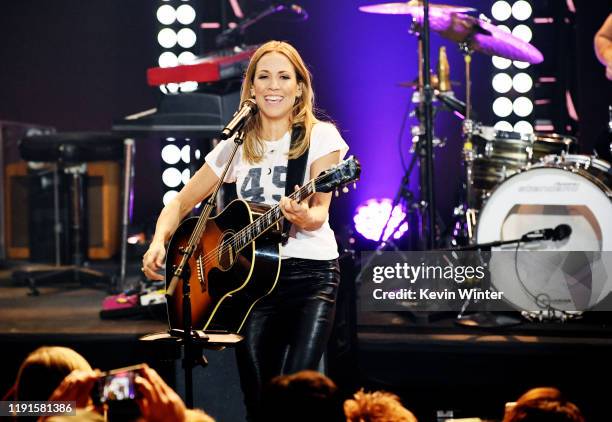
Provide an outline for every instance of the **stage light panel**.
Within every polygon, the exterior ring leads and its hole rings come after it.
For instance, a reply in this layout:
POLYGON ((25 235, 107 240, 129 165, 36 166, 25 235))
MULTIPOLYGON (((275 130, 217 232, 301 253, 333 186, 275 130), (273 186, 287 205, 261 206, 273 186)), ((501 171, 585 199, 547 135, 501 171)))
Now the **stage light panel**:
POLYGON ((509 116, 512 112, 513 108, 513 103, 509 98, 505 97, 499 97, 494 100, 492 107, 495 114, 500 117, 505 117, 509 116))

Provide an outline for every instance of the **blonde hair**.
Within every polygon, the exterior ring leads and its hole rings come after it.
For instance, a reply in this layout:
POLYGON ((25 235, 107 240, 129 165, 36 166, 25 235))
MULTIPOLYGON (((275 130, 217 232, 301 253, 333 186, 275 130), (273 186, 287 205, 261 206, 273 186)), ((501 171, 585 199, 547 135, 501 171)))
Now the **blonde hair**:
POLYGON ((516 404, 506 411, 504 417, 503 422, 538 421, 542 420, 564 422, 584 422, 584 418, 577 406, 571 402, 567 401, 560 391, 553 387, 538 387, 527 391, 517 400, 516 404))
MULTIPOLYGON (((314 94, 312 87, 312 77, 298 51, 290 44, 280 41, 269 41, 257 49, 251 58, 244 77, 241 92, 241 103, 251 98, 251 89, 253 85, 256 68, 259 61, 266 54, 275 52, 284 55, 293 65, 296 75, 297 83, 301 85, 302 93, 295 101, 290 118, 290 124, 295 131, 297 125, 303 129, 294 147, 290 149, 288 159, 294 159, 305 153, 309 145, 312 128, 319 120, 315 117, 314 94)), ((264 144, 261 138, 261 118, 257 113, 254 118, 249 121, 245 127, 245 138, 243 146, 243 152, 246 159, 249 163, 256 163, 262 160, 264 152, 264 144)))
POLYGON ((43 401, 47 400, 63 379, 75 369, 91 371, 91 367, 85 358, 75 351, 69 348, 63 347, 48 347, 44 346, 37 349, 29 354, 19 368, 14 389, 15 400, 39 400, 43 401))
POLYGON ((378 391, 366 393, 362 389, 353 395, 353 399, 349 399, 344 402, 344 411, 348 422, 417 422, 416 417, 407 409, 402 405, 398 396, 384 391, 378 391))

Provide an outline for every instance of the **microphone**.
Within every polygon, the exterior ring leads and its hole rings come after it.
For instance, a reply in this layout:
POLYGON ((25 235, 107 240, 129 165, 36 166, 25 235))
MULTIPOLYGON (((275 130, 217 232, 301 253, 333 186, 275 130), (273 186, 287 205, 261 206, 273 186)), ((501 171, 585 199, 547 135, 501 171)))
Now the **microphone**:
POLYGON ((561 224, 553 228, 549 228, 531 231, 527 233, 521 237, 521 241, 546 240, 560 241, 565 239, 570 236, 572 231, 570 226, 566 224, 561 224))
POLYGON ((552 240, 558 241, 563 240, 567 238, 571 235, 572 231, 571 227, 569 225, 565 224, 559 224, 553 231, 552 240))
MULTIPOLYGON (((440 92, 436 94, 436 98, 437 98, 447 107, 454 112, 459 114, 461 118, 464 118, 466 113, 466 103, 456 98, 451 90, 447 92, 440 92)), ((472 112, 472 115, 475 119, 477 115, 475 112, 472 112)))
POLYGON ((258 109, 256 103, 254 99, 249 99, 244 101, 239 109, 234 114, 231 120, 224 128, 221 132, 221 140, 224 140, 232 136, 243 127, 250 118, 257 113, 258 109))

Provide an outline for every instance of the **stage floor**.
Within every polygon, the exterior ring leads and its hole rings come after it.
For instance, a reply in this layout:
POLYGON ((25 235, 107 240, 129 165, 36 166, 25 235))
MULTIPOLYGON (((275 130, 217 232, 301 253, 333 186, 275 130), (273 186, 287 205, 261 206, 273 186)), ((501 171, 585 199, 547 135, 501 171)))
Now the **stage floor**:
POLYGON ((134 337, 166 329, 167 324, 162 321, 147 319, 126 319, 104 320, 100 318, 99 313, 102 308, 102 301, 109 293, 104 290, 95 288, 81 287, 67 284, 63 286, 51 286, 37 287, 40 292, 40 296, 28 296, 30 288, 4 285, 0 286, 0 336, 13 335, 44 335, 93 336, 98 335, 134 337))

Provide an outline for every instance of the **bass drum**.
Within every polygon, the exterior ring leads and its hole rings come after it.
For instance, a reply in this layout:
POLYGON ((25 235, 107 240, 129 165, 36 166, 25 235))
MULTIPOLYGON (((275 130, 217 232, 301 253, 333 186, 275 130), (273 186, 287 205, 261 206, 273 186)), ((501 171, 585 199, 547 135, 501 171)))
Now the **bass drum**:
POLYGON ((539 164, 523 170, 504 181, 495 189, 487 200, 479 215, 476 233, 476 239, 478 243, 517 239, 532 231, 556 227, 562 224, 570 225, 571 230, 570 237, 558 241, 550 240, 508 245, 495 249, 490 262, 491 283, 513 306, 526 313, 555 316, 588 310, 597 304, 612 291, 612 201, 612 170, 608 162, 581 155, 548 156, 539 164))

